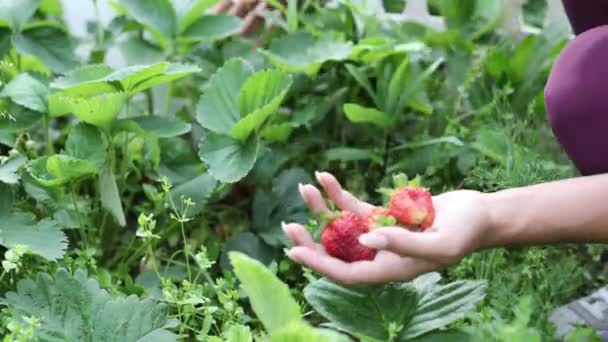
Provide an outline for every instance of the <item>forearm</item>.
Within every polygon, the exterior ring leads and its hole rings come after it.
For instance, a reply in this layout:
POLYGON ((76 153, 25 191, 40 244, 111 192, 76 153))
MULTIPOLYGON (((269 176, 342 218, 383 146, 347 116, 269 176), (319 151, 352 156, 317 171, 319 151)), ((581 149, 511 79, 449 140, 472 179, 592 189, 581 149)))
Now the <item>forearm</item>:
POLYGON ((484 244, 486 248, 511 245, 533 245, 565 242, 608 242, 608 174, 582 177, 530 186, 510 189, 484 195, 490 218, 490 229, 484 244))

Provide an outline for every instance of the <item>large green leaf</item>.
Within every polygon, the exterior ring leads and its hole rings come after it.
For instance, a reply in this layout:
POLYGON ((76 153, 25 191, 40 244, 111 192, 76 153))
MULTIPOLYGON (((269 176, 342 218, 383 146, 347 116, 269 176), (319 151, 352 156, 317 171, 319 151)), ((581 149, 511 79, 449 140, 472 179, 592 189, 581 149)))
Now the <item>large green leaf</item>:
POLYGON ((272 342, 307 342, 311 341, 318 342, 344 342, 351 341, 346 336, 332 331, 321 329, 315 329, 303 322, 297 322, 289 325, 285 326, 271 334, 269 341, 272 342))
POLYGON ((7 160, 4 164, 0 165, 0 183, 11 184, 16 184, 19 182, 20 176, 18 172, 21 167, 27 162, 27 158, 23 157, 18 157, 7 160))
POLYGON ((485 283, 477 281, 459 281, 443 285, 437 284, 442 277, 437 273, 427 273, 408 283, 389 283, 384 285, 345 287, 323 278, 310 283, 304 290, 304 296, 314 309, 331 321, 331 326, 341 330, 382 340, 386 340, 389 335, 388 325, 401 326, 398 336, 400 341, 409 341, 428 332, 436 330, 466 316, 484 296, 485 283))
POLYGON ((35 26, 12 36, 12 44, 19 53, 36 56, 44 62, 48 68, 57 73, 63 73, 72 69, 77 65, 77 61, 71 41, 64 31, 56 27, 48 26, 35 26))
POLYGON ((128 90, 133 94, 137 93, 158 85, 167 83, 201 71, 201 69, 194 65, 184 64, 166 63, 167 67, 163 72, 152 76, 136 84, 136 86, 128 90))
POLYGON ((363 107, 359 105, 352 103, 346 103, 343 108, 346 115, 349 120, 354 123, 371 123, 383 128, 390 128, 393 121, 391 117, 386 113, 373 108, 363 107))
POLYGON ((0 93, 0 97, 8 97, 14 102, 24 107, 34 111, 43 112, 47 111, 46 97, 47 97, 49 91, 46 85, 28 74, 24 73, 18 75, 14 78, 4 87, 0 93))
POLYGON ((254 137, 250 138, 246 143, 242 143, 228 136, 209 132, 201 141, 199 147, 199 157, 209 168, 209 173, 223 183, 233 183, 245 177, 253 167, 257 157, 258 149, 258 140, 254 137))
POLYGON ((76 158, 89 161, 94 166, 99 169, 104 164, 106 149, 108 144, 104 139, 100 130, 96 127, 85 123, 81 123, 73 128, 70 133, 66 142, 65 149, 65 153, 70 156, 76 158))
POLYGON ((28 109, 11 101, 4 101, 0 98, 0 112, 6 112, 9 115, 3 115, 0 113, 0 129, 12 132, 19 132, 22 130, 27 129, 39 122, 43 115, 42 113, 28 109))
POLYGON ((119 3, 126 8, 131 17, 148 28, 163 35, 167 38, 172 39, 177 34, 177 20, 175 10, 169 0, 119 0, 119 3))
POLYGON ((14 196, 13 191, 10 186, 4 183, 0 183, 0 217, 7 216, 11 210, 13 205, 14 200, 14 196))
POLYGON ((217 180, 209 174, 203 174, 172 189, 171 194, 173 202, 177 205, 181 205, 181 198, 189 198, 194 202, 194 206, 190 207, 187 213, 187 216, 191 217, 199 214, 203 209, 207 201, 217 186, 217 180))
POLYGON ((262 49, 261 52, 266 55, 273 64, 278 67, 290 72, 302 72, 311 75, 316 75, 324 62, 331 61, 339 61, 347 59, 351 55, 353 46, 351 42, 344 41, 336 38, 328 34, 318 38, 307 32, 299 31, 281 37, 276 39, 271 42, 269 49, 262 49))
POLYGON ((131 130, 135 130, 139 134, 150 134, 162 138, 170 138, 180 136, 191 131, 191 125, 177 118, 166 117, 153 115, 146 115, 120 120, 115 126, 124 126, 133 124, 137 126, 131 127, 131 130))
POLYGON ((231 252, 229 256, 236 275, 241 282, 242 287, 248 296, 252 307, 257 316, 263 324, 266 330, 271 334, 292 323, 302 322, 299 306, 290 293, 289 287, 283 283, 268 269, 263 264, 258 261, 238 252, 231 252))
POLYGON ((0 244, 8 249, 20 244, 28 246, 30 252, 41 256, 49 260, 61 259, 67 247, 67 240, 61 229, 54 221, 46 219, 36 223, 34 214, 26 213, 13 213, 6 216, 0 217, 0 244))
POLYGON ((34 14, 39 5, 40 0, 0 0, 0 20, 6 20, 16 33, 22 29, 22 28, 34 14))
POLYGON ((284 233, 281 228, 281 222, 285 221, 292 222, 306 223, 308 218, 306 207, 297 189, 299 183, 305 184, 310 182, 310 177, 303 169, 295 168, 283 172, 274 180, 271 191, 265 191, 260 188, 256 191, 253 201, 252 210, 252 221, 253 227, 268 244, 276 246, 281 242, 287 244, 284 233))
POLYGON ((242 24, 242 20, 238 17, 225 15, 205 15, 194 22, 180 35, 180 39, 190 42, 211 42, 227 38, 240 32, 242 24))
POLYGON ((171 0, 172 4, 175 9, 177 17, 179 30, 178 29, 178 33, 181 33, 189 27, 208 9, 220 1, 218 0, 171 0))
POLYGON ((252 66, 241 58, 228 60, 209 80, 205 91, 201 97, 197 107, 197 121, 204 127, 214 132, 226 134, 229 133, 234 124, 240 120, 241 116, 237 104, 237 99, 242 86, 253 72, 252 66))
POLYGON ((126 220, 120 196, 114 173, 111 167, 105 165, 100 172, 98 182, 98 190, 100 194, 102 207, 111 214, 117 224, 124 227, 126 224, 126 220))
POLYGON ((88 96, 97 95, 102 93, 118 91, 114 85, 104 82, 103 79, 112 73, 113 69, 107 65, 99 64, 92 64, 79 67, 70 71, 63 76, 59 77, 53 81, 50 85, 53 88, 61 90, 67 95, 76 96, 88 96))
POLYGON ((100 287, 98 281, 92 278, 88 278, 86 272, 79 270, 73 275, 63 268, 57 270, 52 277, 45 273, 38 273, 35 280, 25 279, 18 281, 16 291, 6 293, 6 302, 14 318, 20 322, 27 317, 37 317, 41 323, 35 333, 38 340, 43 341, 90 341, 141 342, 145 341, 164 342, 177 341, 177 337, 164 328, 167 323, 168 306, 149 298, 141 301, 136 295, 125 297, 121 295, 112 295, 100 287))
POLYGON ((225 271, 232 271, 233 268, 229 258, 230 252, 239 252, 244 253, 250 257, 255 259, 266 265, 268 265, 276 259, 277 253, 276 249, 268 245, 260 238, 256 234, 246 231, 232 235, 223 246, 220 261, 221 268, 225 271))
POLYGON ((29 162, 26 167, 31 176, 42 185, 48 187, 55 187, 64 186, 75 183, 83 179, 97 174, 98 170, 91 162, 75 158, 65 155, 54 155, 46 157, 46 156, 29 162))
POLYGON ((239 112, 244 117, 237 122, 231 129, 231 136, 240 141, 244 141, 249 137, 251 133, 259 129, 270 116, 277 112, 292 83, 290 76, 278 70, 260 71, 250 77, 243 85, 239 94, 237 102, 239 112))
POLYGON ((108 127, 118 115, 127 98, 127 93, 107 93, 86 98, 80 97, 74 97, 59 93, 53 94, 48 97, 49 112, 52 117, 69 114, 73 114, 83 121, 96 126, 104 128, 108 127))

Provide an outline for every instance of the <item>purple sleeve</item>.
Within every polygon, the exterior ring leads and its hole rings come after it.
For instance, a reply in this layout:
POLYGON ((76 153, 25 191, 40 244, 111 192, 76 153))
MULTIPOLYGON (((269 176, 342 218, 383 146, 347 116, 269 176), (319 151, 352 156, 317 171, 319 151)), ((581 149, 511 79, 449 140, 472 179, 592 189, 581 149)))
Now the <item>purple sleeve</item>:
POLYGON ((579 34, 596 27, 603 25, 608 25, 608 0, 563 0, 563 4, 575 34, 579 34))
MULTIPOLYGON (((554 64, 545 89, 545 101, 547 109, 548 121, 557 139, 581 173, 585 175, 608 172, 608 24, 587 30, 577 36, 564 48, 554 64)), ((580 25, 577 29, 583 29, 596 20, 593 12, 588 21, 574 16, 575 24, 580 25)), ((570 3, 571 9, 579 6, 573 2, 590 3, 592 1, 574 0, 565 2, 570 3)), ((576 11, 584 11, 582 7, 576 11)))

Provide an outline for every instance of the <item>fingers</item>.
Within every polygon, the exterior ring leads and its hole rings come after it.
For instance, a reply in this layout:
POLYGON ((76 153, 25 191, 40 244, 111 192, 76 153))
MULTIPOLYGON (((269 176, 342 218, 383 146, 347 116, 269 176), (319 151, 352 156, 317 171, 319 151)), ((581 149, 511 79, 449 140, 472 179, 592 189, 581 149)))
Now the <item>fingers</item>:
POLYGON ((359 242, 364 245, 371 248, 390 251, 400 255, 437 261, 445 264, 449 264, 462 258, 466 251, 461 240, 453 237, 445 239, 440 231, 428 232, 413 232, 400 227, 387 227, 373 230, 372 232, 359 236, 359 242))
POLYGON ((253 32, 263 20, 258 14, 266 8, 266 1, 261 1, 263 2, 258 3, 254 9, 247 14, 243 21, 243 28, 241 34, 247 35, 253 32))
POLYGON ((305 185, 299 184, 298 187, 301 196, 311 212, 316 213, 320 213, 318 212, 329 214, 330 212, 320 191, 315 187, 311 185, 307 184, 305 185))
POLYGON ((305 247, 294 247, 287 254, 289 258, 310 268, 328 278, 339 283, 346 285, 369 284, 379 284, 394 280, 408 281, 420 274, 437 268, 436 264, 426 261, 400 257, 388 252, 379 252, 374 261, 362 261, 351 263, 347 263, 313 249, 305 247))
POLYGON ((232 4, 232 0, 222 0, 212 7, 212 12, 217 14, 226 12, 231 5, 232 4))
POLYGON ((282 226, 283 230, 289 239, 293 241, 296 246, 301 246, 314 249, 316 248, 316 244, 312 237, 305 227, 299 224, 292 223, 288 224, 283 223, 282 226))
POLYGON ((358 199, 354 195, 343 189, 334 176, 326 172, 316 172, 315 174, 318 181, 324 189, 331 201, 335 203, 337 207, 342 210, 354 212, 356 214, 360 216, 364 216, 373 210, 373 206, 358 199))

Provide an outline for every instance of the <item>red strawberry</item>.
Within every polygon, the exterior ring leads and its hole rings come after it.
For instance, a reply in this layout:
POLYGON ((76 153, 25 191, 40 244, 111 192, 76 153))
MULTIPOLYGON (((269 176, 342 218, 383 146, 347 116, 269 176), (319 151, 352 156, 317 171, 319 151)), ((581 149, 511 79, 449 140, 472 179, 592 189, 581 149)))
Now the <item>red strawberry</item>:
POLYGON ((332 256, 347 262, 351 262, 363 260, 373 260, 377 251, 361 245, 358 241, 358 237, 369 230, 363 224, 363 220, 355 214, 347 211, 342 211, 338 217, 332 219, 325 227, 321 235, 321 241, 327 253, 332 256))
POLYGON ((435 215, 435 211, 433 206, 431 193, 422 187, 408 186, 393 191, 390 198, 389 208, 390 214, 396 218, 399 223, 408 227, 418 227, 424 230, 432 225, 435 215))
POLYGON ((393 226, 397 224, 397 220, 390 214, 390 210, 386 208, 380 207, 376 207, 368 214, 363 218, 363 224, 368 230, 372 230, 384 226, 393 226))

